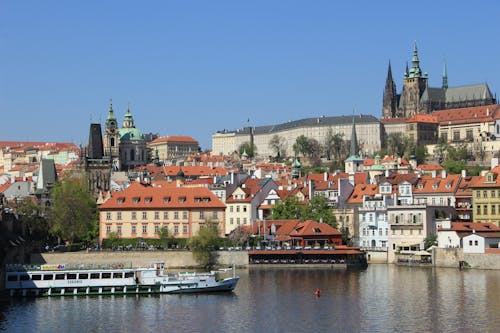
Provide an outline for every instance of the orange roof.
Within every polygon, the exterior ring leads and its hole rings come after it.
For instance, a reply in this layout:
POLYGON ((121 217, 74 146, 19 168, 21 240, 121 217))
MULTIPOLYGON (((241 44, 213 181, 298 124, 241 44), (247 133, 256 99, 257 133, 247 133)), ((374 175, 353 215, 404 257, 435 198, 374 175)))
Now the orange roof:
POLYGON ((165 137, 160 137, 150 142, 150 144, 165 143, 170 142, 174 142, 193 143, 198 144, 198 141, 197 141, 193 138, 189 136, 163 136, 165 137))
POLYGON ((217 208, 224 209, 225 205, 208 189, 203 187, 165 187, 160 183, 154 183, 151 185, 144 185, 134 181, 129 187, 122 191, 116 192, 111 192, 112 197, 100 206, 100 210, 113 209, 165 209, 180 208, 184 209, 193 208, 217 208))
POLYGON ((356 184, 352 193, 347 202, 350 203, 362 203, 363 201, 363 195, 372 196, 378 193, 379 191, 378 185, 374 184, 356 184))
POLYGON ((438 121, 437 117, 432 115, 426 114, 417 114, 407 120, 406 122, 409 123, 421 122, 422 123, 438 123, 438 121))
POLYGON ((441 228, 437 229, 442 231, 442 230, 462 232, 466 231, 470 232, 474 231, 479 232, 499 232, 500 228, 495 226, 493 223, 470 222, 452 222, 451 224, 451 228, 447 229, 441 228))
POLYGON ((448 193, 455 192, 458 188, 461 176, 457 174, 448 174, 444 179, 440 176, 433 177, 430 175, 425 175, 420 178, 414 188, 413 187, 414 194, 433 193, 448 193))
POLYGON ((406 122, 406 118, 383 118, 379 121, 383 124, 396 123, 404 123, 406 122))
POLYGON ((417 169, 421 170, 425 172, 425 171, 442 170, 443 170, 443 167, 439 164, 421 164, 417 166, 417 169))
POLYGON ((498 116, 498 112, 499 106, 495 104, 496 105, 490 105, 473 107, 465 108, 453 109, 441 110, 432 112, 433 116, 437 117, 438 121, 440 125, 450 125, 471 123, 488 122, 492 121, 498 116))
POLYGON ((2 185, 0 185, 0 193, 2 193, 9 188, 12 183, 11 182, 7 182, 2 185))

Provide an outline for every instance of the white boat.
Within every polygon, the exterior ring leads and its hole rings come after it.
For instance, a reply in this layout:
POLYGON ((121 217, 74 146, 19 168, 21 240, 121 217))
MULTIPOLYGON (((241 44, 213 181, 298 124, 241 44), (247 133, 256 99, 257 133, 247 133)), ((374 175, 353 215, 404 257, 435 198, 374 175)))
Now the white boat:
POLYGON ((44 265, 37 267, 26 267, 18 265, 6 265, 6 287, 10 292, 10 296, 48 296, 81 295, 130 294, 179 293, 229 292, 234 290, 239 279, 233 266, 231 277, 223 277, 222 273, 227 273, 230 269, 206 272, 196 272, 164 273, 164 263, 154 263, 150 268, 107 268, 101 269, 80 267, 76 268, 71 268, 64 265, 44 265))

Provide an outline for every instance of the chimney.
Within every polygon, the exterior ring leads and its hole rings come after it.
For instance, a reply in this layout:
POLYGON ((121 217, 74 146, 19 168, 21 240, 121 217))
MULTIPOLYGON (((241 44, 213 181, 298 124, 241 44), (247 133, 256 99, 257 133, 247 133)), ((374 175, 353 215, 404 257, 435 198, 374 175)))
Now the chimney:
POLYGON ((491 169, 493 169, 499 165, 499 160, 496 156, 495 158, 492 158, 491 161, 491 169))
POLYGON ((234 171, 231 171, 230 176, 230 184, 234 184, 234 171))
POLYGON ((328 181, 328 172, 324 172, 324 181, 328 181))
POLYGON ((461 170, 461 177, 464 178, 467 176, 467 173, 465 169, 463 170, 461 170))
POLYGON ((442 179, 446 179, 447 175, 447 174, 446 170, 442 170, 441 174, 442 178, 442 179))
POLYGON ((436 170, 432 170, 432 178, 436 178, 437 174, 437 171, 436 170))
POLYGON ((350 173, 349 176, 349 183, 354 186, 355 184, 355 180, 354 173, 350 173))
POLYGON ((314 182, 315 181, 311 180, 309 182, 309 199, 313 198, 314 192, 314 182))

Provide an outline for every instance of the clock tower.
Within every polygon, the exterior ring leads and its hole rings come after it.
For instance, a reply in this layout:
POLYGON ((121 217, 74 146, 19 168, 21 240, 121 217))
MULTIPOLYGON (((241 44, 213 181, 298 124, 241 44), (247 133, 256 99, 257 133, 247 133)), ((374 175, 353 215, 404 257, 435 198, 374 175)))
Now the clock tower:
POLYGON ((112 167, 113 171, 120 171, 119 150, 119 130, 117 124, 117 120, 114 114, 112 105, 112 101, 110 101, 110 106, 106 120, 105 128, 104 143, 104 155, 109 156, 112 162, 112 167))

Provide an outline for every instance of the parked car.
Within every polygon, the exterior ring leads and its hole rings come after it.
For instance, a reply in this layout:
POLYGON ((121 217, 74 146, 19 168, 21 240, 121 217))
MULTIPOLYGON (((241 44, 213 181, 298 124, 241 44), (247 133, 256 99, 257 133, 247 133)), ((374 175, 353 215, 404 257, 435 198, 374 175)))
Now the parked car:
POLYGON ((55 245, 57 246, 53 247, 52 251, 57 252, 63 252, 67 251, 67 249, 66 245, 59 244, 61 245, 55 245))

